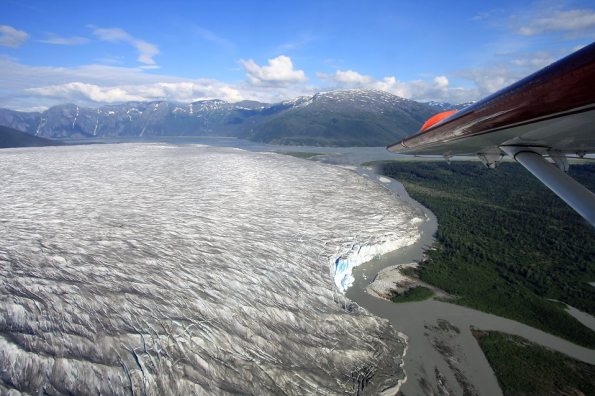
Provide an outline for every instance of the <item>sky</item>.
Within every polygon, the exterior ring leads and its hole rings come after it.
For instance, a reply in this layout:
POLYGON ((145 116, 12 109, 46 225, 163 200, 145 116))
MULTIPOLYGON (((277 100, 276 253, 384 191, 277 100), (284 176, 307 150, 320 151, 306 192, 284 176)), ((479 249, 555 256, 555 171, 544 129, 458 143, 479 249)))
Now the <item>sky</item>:
POLYGON ((222 99, 227 101, 256 100, 270 103, 334 89, 379 89, 413 100, 458 103, 479 99, 502 88, 595 40, 595 1, 448 1, 284 1, 121 1, 66 1, 0 0, 0 107, 28 111, 38 111, 60 103, 73 103, 91 107, 136 100, 168 100, 182 102, 210 99, 222 99))

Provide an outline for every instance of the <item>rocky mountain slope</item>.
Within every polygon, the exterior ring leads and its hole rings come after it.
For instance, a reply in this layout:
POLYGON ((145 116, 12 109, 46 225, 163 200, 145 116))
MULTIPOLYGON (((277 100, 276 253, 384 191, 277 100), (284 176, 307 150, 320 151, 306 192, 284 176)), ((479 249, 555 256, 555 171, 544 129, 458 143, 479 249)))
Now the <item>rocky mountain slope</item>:
POLYGON ((319 93, 311 97, 304 97, 294 100, 288 108, 267 118, 253 131, 246 136, 253 140, 283 144, 329 145, 346 146, 371 145, 381 146, 417 131, 426 119, 435 113, 434 109, 424 104, 409 100, 381 91, 356 90, 319 93))
POLYGON ((363 146, 384 145, 415 132, 426 119, 437 112, 438 106, 408 100, 382 91, 366 90, 347 90, 319 93, 309 97, 299 97, 293 100, 272 104, 249 101, 230 103, 220 100, 207 100, 184 104, 164 101, 150 102, 130 102, 93 108, 82 107, 72 104, 59 105, 42 112, 21 112, 0 108, 0 124, 38 136, 56 138, 177 136, 232 136, 270 143, 289 144, 332 145, 340 146, 353 145, 363 146))
POLYGON ((34 147, 49 146, 60 145, 63 143, 60 142, 34 136, 8 127, 0 126, 0 148, 34 147))

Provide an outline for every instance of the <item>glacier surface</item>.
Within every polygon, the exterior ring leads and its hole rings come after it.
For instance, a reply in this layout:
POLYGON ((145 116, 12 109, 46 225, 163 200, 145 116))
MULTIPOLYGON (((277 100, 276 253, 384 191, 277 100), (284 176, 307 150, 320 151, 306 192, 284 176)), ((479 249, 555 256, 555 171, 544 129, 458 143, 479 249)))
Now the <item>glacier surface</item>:
POLYGON ((60 394, 346 394, 394 389, 403 375, 401 366, 405 342, 386 320, 372 316, 346 299, 341 292, 351 283, 351 267, 383 253, 416 241, 421 214, 380 185, 342 168, 271 153, 254 153, 236 149, 158 144, 124 144, 1 150, 0 157, 1 180, 0 207, 0 391, 60 394))

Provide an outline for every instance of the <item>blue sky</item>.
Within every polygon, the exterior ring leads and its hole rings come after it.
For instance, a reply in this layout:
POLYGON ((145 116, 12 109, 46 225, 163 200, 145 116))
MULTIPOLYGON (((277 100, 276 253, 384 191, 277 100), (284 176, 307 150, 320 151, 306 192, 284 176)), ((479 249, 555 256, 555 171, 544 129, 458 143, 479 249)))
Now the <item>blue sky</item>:
POLYGON ((186 102, 203 99, 219 98, 231 101, 250 99, 272 102, 323 90, 356 88, 381 89, 410 99, 458 102, 478 99, 595 40, 595 4, 585 1, 494 2, 442 1, 216 1, 209 2, 59 1, 4 0, 0 5, 0 106, 16 109, 38 109, 65 102, 94 106, 131 100, 172 100, 186 102))

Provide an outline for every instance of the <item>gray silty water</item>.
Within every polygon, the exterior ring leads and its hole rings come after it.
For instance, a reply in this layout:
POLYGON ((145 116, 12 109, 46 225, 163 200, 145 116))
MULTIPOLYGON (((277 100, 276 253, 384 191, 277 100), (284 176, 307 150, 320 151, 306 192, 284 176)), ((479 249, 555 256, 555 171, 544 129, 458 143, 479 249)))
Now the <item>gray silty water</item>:
POLYGON ((0 155, 1 188, 0 213, 0 389, 55 393, 149 394, 308 393, 330 394, 355 393, 362 382, 370 394, 396 385, 400 375, 404 343, 388 322, 350 304, 335 288, 332 271, 335 257, 357 254, 359 245, 406 246, 417 239, 420 212, 387 190, 353 172, 322 164, 270 153, 255 153, 229 148, 156 144, 122 144, 89 146, 1 150, 0 155))

